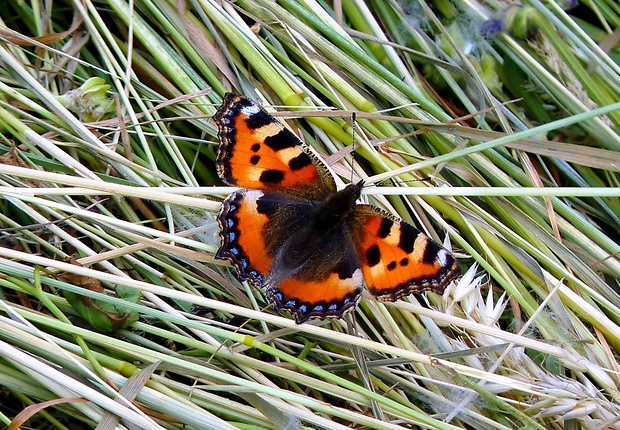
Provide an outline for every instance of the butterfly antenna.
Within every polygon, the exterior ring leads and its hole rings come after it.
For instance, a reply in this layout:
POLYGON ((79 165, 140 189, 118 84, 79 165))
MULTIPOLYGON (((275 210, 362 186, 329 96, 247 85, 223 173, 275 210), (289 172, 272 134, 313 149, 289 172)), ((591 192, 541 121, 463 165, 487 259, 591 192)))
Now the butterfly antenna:
POLYGON ((352 134, 352 140, 351 147, 352 145, 351 155, 352 159, 351 160, 351 172, 350 183, 353 183, 354 178, 354 158, 356 139, 356 127, 357 129, 356 112, 354 111, 351 112, 352 134))

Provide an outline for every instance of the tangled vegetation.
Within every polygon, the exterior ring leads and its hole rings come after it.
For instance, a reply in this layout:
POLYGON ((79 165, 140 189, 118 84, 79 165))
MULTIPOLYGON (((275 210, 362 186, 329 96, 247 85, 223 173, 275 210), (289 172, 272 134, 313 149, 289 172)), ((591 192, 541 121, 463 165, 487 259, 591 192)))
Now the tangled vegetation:
POLYGON ((59 0, 48 2, 14 0, 0 4, 0 422, 12 428, 70 428, 219 429, 576 428, 620 428, 620 295, 620 200, 620 68, 615 29, 620 28, 620 7, 615 0, 583 2, 531 0, 523 4, 426 1, 160 0, 59 0), (213 258, 219 244, 216 217, 223 197, 232 191, 217 178, 214 161, 218 142, 212 117, 227 90, 241 93, 266 105, 324 158, 341 184, 365 179, 364 199, 401 217, 452 249, 464 274, 441 295, 430 293, 383 304, 366 294, 354 312, 343 319, 296 324, 290 315, 273 312, 261 289, 239 281, 229 264, 213 258))

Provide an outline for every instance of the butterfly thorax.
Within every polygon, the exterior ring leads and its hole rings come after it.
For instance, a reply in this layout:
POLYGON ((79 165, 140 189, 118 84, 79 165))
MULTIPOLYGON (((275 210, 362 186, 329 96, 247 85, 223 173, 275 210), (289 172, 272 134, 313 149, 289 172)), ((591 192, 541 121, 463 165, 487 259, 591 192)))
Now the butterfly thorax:
POLYGON ((338 226, 344 221, 353 215, 355 204, 357 200, 360 196, 363 185, 363 180, 355 184, 351 184, 339 191, 330 194, 323 200, 317 203, 315 220, 317 229, 326 229, 330 227, 338 226))

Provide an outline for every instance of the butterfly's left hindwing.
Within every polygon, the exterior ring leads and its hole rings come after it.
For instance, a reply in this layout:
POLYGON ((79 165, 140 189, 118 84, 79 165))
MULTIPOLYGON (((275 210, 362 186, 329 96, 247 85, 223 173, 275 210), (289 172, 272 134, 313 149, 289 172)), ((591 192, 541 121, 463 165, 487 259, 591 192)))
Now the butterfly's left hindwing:
POLYGON ((222 245, 215 257, 230 260, 237 270, 242 280, 249 280, 256 285, 267 289, 267 294, 277 310, 284 309, 293 313, 298 324, 312 317, 326 318, 331 317, 340 317, 355 306, 361 296, 363 285, 362 273, 355 248, 346 232, 342 229, 317 230, 310 221, 316 208, 311 201, 276 193, 242 189, 231 194, 224 202, 218 219, 221 229, 222 245))
POLYGON ((262 233, 265 225, 270 220, 265 216, 257 211, 257 202, 263 195, 263 191, 241 189, 230 194, 223 202, 218 218, 220 228, 221 246, 216 254, 216 258, 229 260, 237 270, 241 279, 250 281, 256 285, 262 286, 266 275, 271 268, 272 260, 266 249, 265 239, 262 233))

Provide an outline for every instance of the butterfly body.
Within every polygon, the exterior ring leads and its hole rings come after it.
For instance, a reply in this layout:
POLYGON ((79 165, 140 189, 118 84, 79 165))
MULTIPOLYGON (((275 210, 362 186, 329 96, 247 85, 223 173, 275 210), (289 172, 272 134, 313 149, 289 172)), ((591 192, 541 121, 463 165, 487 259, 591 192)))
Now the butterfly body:
POLYGON ((220 145, 216 162, 220 177, 226 182, 243 188, 232 193, 223 203, 218 219, 220 225, 222 244, 215 257, 229 260, 238 271, 239 277, 267 290, 267 295, 277 309, 289 310, 300 324, 310 318, 339 317, 354 308, 361 296, 364 284, 374 296, 384 300, 394 300, 406 294, 428 290, 442 291, 446 283, 458 275, 458 267, 454 258, 448 251, 410 225, 373 206, 356 204, 364 183, 351 184, 338 192, 333 178, 324 164, 291 132, 252 100, 229 93, 214 118, 219 129, 220 145))

